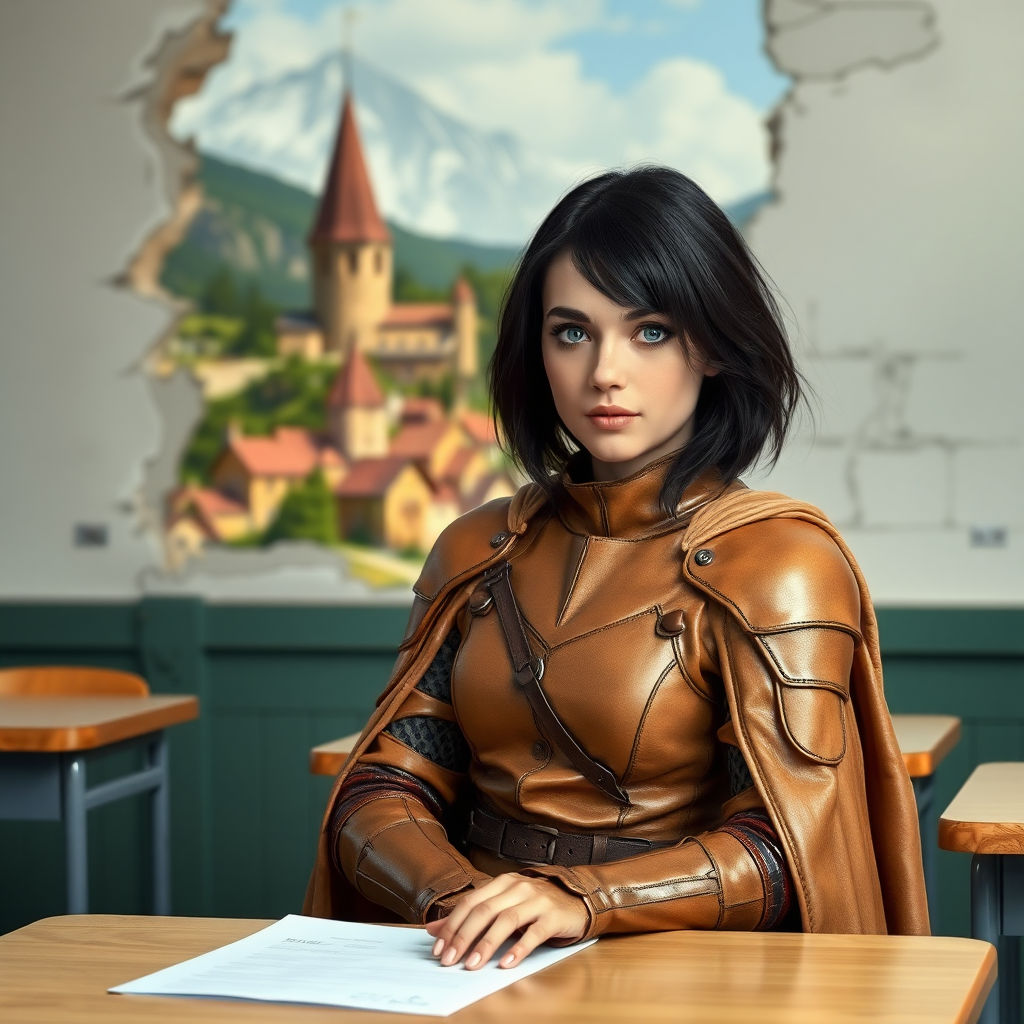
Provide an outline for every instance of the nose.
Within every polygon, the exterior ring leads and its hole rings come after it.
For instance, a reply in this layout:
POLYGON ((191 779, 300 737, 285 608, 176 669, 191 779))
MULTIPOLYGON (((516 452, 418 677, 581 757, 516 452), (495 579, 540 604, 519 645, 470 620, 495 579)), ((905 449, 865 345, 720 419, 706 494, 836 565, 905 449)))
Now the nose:
POLYGON ((590 378, 590 384, 595 388, 605 392, 615 389, 621 389, 624 385, 624 369, 622 365, 622 346, 617 338, 605 336, 594 347, 594 363, 590 378))

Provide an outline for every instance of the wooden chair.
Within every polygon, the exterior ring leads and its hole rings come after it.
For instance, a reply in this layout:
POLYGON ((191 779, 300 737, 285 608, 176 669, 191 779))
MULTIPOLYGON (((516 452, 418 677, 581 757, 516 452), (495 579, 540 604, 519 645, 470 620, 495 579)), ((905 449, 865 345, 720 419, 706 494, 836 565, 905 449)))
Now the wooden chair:
POLYGON ((65 696, 147 696, 151 693, 148 684, 139 676, 126 672, 100 668, 59 666, 0 668, 0 696, 65 696))

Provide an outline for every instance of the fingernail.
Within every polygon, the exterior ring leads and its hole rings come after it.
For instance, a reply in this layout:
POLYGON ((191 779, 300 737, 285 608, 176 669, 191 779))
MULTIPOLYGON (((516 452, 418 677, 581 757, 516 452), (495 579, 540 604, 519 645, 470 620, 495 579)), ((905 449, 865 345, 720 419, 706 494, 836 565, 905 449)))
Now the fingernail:
POLYGON ((508 967, 512 966, 515 961, 515 955, 510 952, 501 962, 501 967, 508 967))
POLYGON ((466 962, 466 968, 473 968, 480 962, 481 958, 480 954, 476 952, 473 952, 466 962))
POLYGON ((436 957, 440 955, 440 954, 444 948, 445 944, 443 939, 438 938, 434 944, 432 948, 432 956, 436 957))
POLYGON ((456 949, 453 947, 449 947, 444 953, 441 959, 442 965, 449 966, 456 960, 456 949))

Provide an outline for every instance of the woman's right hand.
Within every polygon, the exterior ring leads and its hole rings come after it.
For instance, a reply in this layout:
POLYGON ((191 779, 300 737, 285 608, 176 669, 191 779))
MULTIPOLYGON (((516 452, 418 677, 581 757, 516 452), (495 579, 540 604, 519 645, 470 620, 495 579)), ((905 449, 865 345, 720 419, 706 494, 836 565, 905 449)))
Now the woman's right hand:
POLYGON ((589 913, 583 901, 549 880, 508 873, 499 875, 486 884, 465 894, 457 903, 449 916, 426 924, 426 931, 436 939, 432 952, 444 966, 452 966, 465 958, 465 969, 476 970, 483 966, 509 937, 518 932, 520 937, 498 965, 504 968, 515 966, 539 945, 550 939, 579 940, 587 932, 589 913))

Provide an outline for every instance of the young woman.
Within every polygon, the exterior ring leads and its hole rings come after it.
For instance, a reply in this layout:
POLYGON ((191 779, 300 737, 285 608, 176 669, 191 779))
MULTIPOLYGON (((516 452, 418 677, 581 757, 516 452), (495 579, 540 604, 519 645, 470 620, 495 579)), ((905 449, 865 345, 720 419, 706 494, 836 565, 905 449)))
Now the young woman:
POLYGON ((505 446, 533 483, 458 519, 439 539, 417 584, 411 619, 394 675, 331 797, 304 912, 316 915, 425 923, 442 964, 479 968, 511 937, 518 936, 500 966, 514 966, 544 941, 570 942, 607 932, 694 928, 926 933, 928 928, 915 804, 882 695, 875 623, 864 581, 841 537, 818 510, 775 494, 750 491, 737 478, 761 456, 777 457, 801 389, 776 306, 744 243, 725 216, 692 181, 670 169, 607 173, 576 188, 555 207, 525 251, 507 297, 491 372, 492 397, 505 446))

